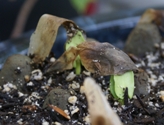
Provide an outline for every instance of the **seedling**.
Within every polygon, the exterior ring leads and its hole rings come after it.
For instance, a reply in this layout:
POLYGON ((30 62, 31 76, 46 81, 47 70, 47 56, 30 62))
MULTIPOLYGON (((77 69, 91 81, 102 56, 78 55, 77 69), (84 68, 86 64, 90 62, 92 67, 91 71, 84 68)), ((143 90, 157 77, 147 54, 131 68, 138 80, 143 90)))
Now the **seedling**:
POLYGON ((87 42, 85 40, 82 33, 83 33, 74 22, 66 19, 46 14, 40 18, 40 19, 36 29, 32 36, 31 36, 29 49, 28 54, 29 56, 33 55, 32 62, 32 63, 39 64, 43 63, 43 62, 49 54, 54 43, 57 34, 58 28, 62 25, 66 28, 69 38, 66 43, 66 50, 63 54, 62 56, 49 66, 45 72, 45 73, 49 73, 53 71, 58 71, 60 72, 69 69, 76 68, 76 73, 80 75, 81 69, 81 63, 85 68, 85 69, 91 72, 92 73, 96 73, 103 76, 109 75, 113 75, 111 77, 111 91, 114 97, 118 97, 118 99, 123 99, 124 88, 128 87, 129 93, 128 93, 130 98, 131 98, 133 94, 132 95, 134 88, 134 79, 133 81, 134 76, 132 72, 127 72, 130 71, 136 70, 136 67, 129 57, 124 52, 120 50, 108 43, 101 43, 93 41, 87 42), (123 80, 124 80, 128 81, 124 83, 123 80), (119 88, 117 86, 123 86, 119 88))
MULTIPOLYGON (((67 50, 71 47, 77 47, 77 45, 78 45, 85 41, 84 34, 83 36, 83 31, 79 29, 75 29, 72 24, 71 26, 70 24, 71 28, 69 29, 73 29, 72 33, 71 31, 68 31, 68 36, 67 34, 68 38, 68 39, 65 45, 65 50, 67 50)), ((80 58, 81 57, 77 56, 74 62, 73 66, 75 69, 76 74, 78 74, 78 76, 81 72, 81 63, 80 58)))
POLYGON ((120 99, 123 100, 124 90, 127 87, 129 91, 128 93, 130 99, 133 95, 134 87, 134 75, 132 71, 137 69, 135 65, 128 56, 127 54, 126 54, 122 51, 108 43, 101 43, 93 41, 91 42, 83 42, 75 47, 71 47, 67 50, 65 52, 47 71, 47 72, 51 72, 55 70, 62 71, 73 68, 73 64, 78 55, 79 56, 83 66, 89 71, 92 73, 96 73, 103 76, 111 75, 111 82, 112 82, 110 90, 113 95, 116 99, 120 99), (118 86, 122 86, 119 89, 118 86))
POLYGON ((124 92, 127 87, 128 91, 128 97, 131 98, 133 97, 134 89, 134 75, 133 71, 129 71, 127 72, 122 75, 112 75, 110 79, 110 90, 115 99, 118 99, 122 104, 123 102, 124 96, 124 92))

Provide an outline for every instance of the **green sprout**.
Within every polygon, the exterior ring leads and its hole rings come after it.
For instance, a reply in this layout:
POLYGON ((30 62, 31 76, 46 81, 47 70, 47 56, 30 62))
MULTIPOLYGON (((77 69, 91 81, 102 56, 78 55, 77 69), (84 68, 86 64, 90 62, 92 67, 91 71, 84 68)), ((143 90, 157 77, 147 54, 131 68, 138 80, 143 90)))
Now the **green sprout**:
POLYGON ((133 97, 134 89, 134 75, 133 71, 128 71, 130 72, 127 72, 122 75, 112 75, 110 79, 110 90, 114 98, 118 100, 122 103, 124 99, 124 97, 125 89, 128 88, 128 97, 131 99, 133 97))
MULTIPOLYGON (((85 42, 85 39, 83 35, 83 31, 79 30, 77 30, 77 32, 69 39, 67 41, 65 45, 65 50, 67 50, 71 47, 77 47, 77 45, 82 44, 80 43, 85 42)), ((76 74, 79 75, 81 72, 81 61, 79 56, 77 56, 73 64, 73 66, 75 69, 76 74)))

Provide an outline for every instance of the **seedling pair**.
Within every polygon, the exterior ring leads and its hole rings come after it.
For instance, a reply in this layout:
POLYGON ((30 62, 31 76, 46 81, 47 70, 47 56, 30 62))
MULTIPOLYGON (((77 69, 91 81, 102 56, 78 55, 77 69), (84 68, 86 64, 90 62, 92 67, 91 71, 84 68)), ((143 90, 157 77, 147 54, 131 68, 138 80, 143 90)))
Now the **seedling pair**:
MULTIPOLYGON (((137 69, 136 67, 129 57, 124 52, 120 50, 108 43, 100 43, 95 41, 91 41, 87 42, 87 41, 83 35, 83 32, 73 21, 46 14, 40 18, 37 27, 35 31, 32 35, 30 40, 30 44, 28 52, 28 56, 33 57, 30 63, 38 64, 42 64, 47 57, 48 57, 53 45, 56 38, 58 29, 61 25, 65 27, 67 31, 69 37, 66 43, 65 47, 65 51, 60 58, 59 58, 53 63, 49 66, 45 73, 49 73, 55 71, 63 72, 62 71, 74 68, 76 69, 76 74, 80 74, 81 70, 81 65, 83 65, 86 69, 92 73, 96 73, 102 76, 110 75, 111 79, 110 90, 114 98, 123 100, 124 90, 126 88, 128 88, 128 94, 130 99, 133 95, 134 87, 134 76, 132 71, 137 69)), ((14 81, 14 78, 10 79, 14 81)), ((4 70, 6 69, 1 69, 4 70)), ((7 76, 2 76, 5 77, 7 76)))
MULTIPOLYGON (((128 91, 128 94, 129 98, 132 98, 134 90, 134 75, 132 70, 135 70, 136 68, 134 64, 126 54, 122 51, 108 43, 100 43, 93 40, 94 41, 86 42, 86 41, 81 30, 77 29, 76 28, 76 32, 72 33, 72 34, 67 41, 65 45, 66 50, 61 57, 48 68, 47 72, 58 71, 63 71, 69 69, 75 68, 76 74, 80 74, 81 72, 81 65, 83 65, 86 69, 87 70, 93 73, 97 73, 97 74, 105 76, 107 75, 111 75, 110 82, 110 90, 115 99, 117 99, 123 102, 124 96, 124 92, 127 87, 128 91)), ((68 33, 70 32, 71 28, 68 33)))

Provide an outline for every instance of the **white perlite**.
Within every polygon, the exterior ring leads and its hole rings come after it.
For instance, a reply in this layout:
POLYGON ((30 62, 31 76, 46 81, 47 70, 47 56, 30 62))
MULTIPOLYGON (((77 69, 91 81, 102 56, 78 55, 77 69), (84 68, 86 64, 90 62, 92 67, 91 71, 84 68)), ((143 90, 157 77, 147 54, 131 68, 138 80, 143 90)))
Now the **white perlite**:
POLYGON ((40 97, 38 92, 33 92, 32 91, 31 96, 37 98, 35 99, 40 99, 42 97, 40 97))
POLYGON ((56 125, 63 125, 61 123, 57 122, 53 123, 56 125))
POLYGON ((18 96, 21 97, 25 95, 21 92, 19 91, 18 91, 18 96))
POLYGON ((35 106, 37 99, 38 99, 42 98, 38 95, 40 94, 36 92, 32 92, 30 96, 26 98, 25 98, 23 103, 26 104, 26 103, 29 104, 27 103, 34 104, 35 106))
POLYGON ((35 69, 37 70, 32 71, 31 79, 34 80, 42 80, 43 78, 43 74, 40 69, 35 69))
POLYGON ((53 57, 51 57, 50 60, 51 63, 55 62, 57 60, 53 57))
POLYGON ((52 82, 52 78, 50 77, 48 80, 47 84, 48 83, 49 86, 52 82))
POLYGON ((99 60, 92 60, 92 62, 97 63, 95 62, 99 62, 99 60))
POLYGON ((68 110, 64 110, 64 111, 69 117, 69 111, 68 110))
POLYGON ((164 49, 164 43, 162 41, 161 45, 161 49, 164 49))
POLYGON ((16 122, 20 125, 24 124, 23 123, 23 119, 21 118, 16 122))
POLYGON ((4 92, 8 92, 12 89, 17 89, 17 87, 11 83, 7 82, 9 83, 4 84, 3 87, 5 89, 1 90, 4 92))
POLYGON ((74 105, 76 103, 77 99, 77 97, 75 96, 71 96, 68 98, 68 102, 74 105))
POLYGON ((34 86, 33 81, 32 83, 31 81, 27 83, 27 86, 34 86))
POLYGON ((91 74, 91 72, 85 71, 83 71, 83 74, 87 75, 85 76, 90 76, 91 74))
POLYGON ((66 78, 66 81, 71 81, 76 77, 76 73, 75 75, 73 71, 71 72, 70 72, 66 78))
POLYGON ((72 115, 78 112, 79 110, 79 108, 77 106, 72 112, 71 110, 71 115, 72 115))
POLYGON ((49 123, 45 120, 43 120, 42 123, 42 125, 49 125, 49 123))
POLYGON ((73 82, 71 85, 72 89, 74 89, 75 90, 80 88, 80 84, 74 81, 73 82))

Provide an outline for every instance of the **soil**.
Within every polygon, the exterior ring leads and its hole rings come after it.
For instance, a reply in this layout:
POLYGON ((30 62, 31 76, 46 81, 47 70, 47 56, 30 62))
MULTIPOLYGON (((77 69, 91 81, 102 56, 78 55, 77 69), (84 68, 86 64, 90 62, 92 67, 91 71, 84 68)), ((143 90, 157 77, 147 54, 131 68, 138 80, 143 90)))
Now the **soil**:
MULTIPOLYGON (((33 73, 37 76, 26 76, 27 81, 23 86, 26 92, 20 92, 14 84, 7 83, 0 87, 0 124, 3 125, 52 125, 50 124, 59 125, 61 124, 66 125, 89 125, 89 115, 87 109, 87 101, 85 96, 82 92, 82 89, 80 88, 83 84, 84 79, 89 76, 94 78, 101 87, 104 93, 113 109, 119 116, 121 120, 124 124, 131 125, 164 125, 164 101, 161 94, 164 89, 164 61, 162 49, 157 45, 155 53, 148 53, 142 58, 138 58, 131 55, 132 60, 134 61, 137 66, 145 71, 149 77, 149 79, 147 83, 148 91, 145 95, 140 92, 136 93, 130 101, 127 97, 127 91, 125 91, 125 98, 124 105, 120 105, 118 101, 114 100, 112 96, 109 91, 109 77, 99 76, 92 74, 88 72, 84 69, 80 75, 74 75, 74 70, 65 71, 61 73, 55 72, 51 74, 44 74, 45 67, 53 60, 52 55, 45 61, 44 65, 35 67, 34 69, 40 69, 40 71, 33 73), (46 104, 48 106, 43 106, 48 94, 55 89, 59 88, 63 91, 69 92, 69 96, 72 97, 73 101, 61 100, 57 94, 56 99, 53 103, 50 98, 46 104), (69 115, 70 119, 66 118, 53 109, 50 105, 54 105, 59 107, 69 115), (60 105, 63 101, 64 106, 60 106, 60 105), (71 76, 68 78, 69 74, 71 76), (41 71, 41 74, 38 73, 41 71)), ((139 87, 143 87, 142 83, 139 87)))

